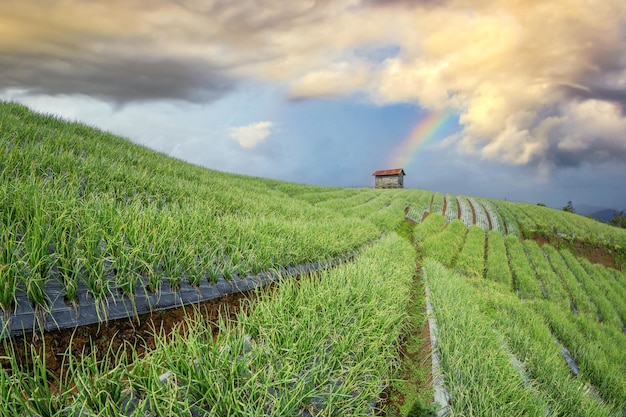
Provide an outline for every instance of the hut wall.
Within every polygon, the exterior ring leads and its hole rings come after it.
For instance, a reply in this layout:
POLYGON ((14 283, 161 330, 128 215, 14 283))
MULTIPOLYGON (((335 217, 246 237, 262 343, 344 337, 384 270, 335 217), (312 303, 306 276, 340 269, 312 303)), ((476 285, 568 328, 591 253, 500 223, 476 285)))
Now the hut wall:
POLYGON ((375 188, 403 188, 403 177, 400 175, 389 175, 387 176, 376 176, 375 181, 375 188))

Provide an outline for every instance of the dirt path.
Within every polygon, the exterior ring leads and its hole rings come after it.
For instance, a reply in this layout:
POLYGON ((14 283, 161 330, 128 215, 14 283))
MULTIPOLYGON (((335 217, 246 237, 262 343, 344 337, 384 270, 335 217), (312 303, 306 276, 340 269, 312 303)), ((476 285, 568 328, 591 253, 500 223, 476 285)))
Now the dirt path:
POLYGON ((469 199, 466 199, 467 202, 470 209, 471 210, 473 219, 472 222, 473 225, 476 225, 476 213, 475 209, 473 205, 469 199))
POLYGON ((409 309, 409 329, 400 342, 399 351, 399 356, 402 362, 397 377, 404 382, 399 387, 394 385, 394 389, 388 389, 382 399, 379 415, 388 417, 419 416, 432 416, 431 405, 433 401, 432 390, 432 364, 431 360, 432 348, 430 340, 430 330, 427 317, 425 298, 422 282, 422 271, 421 262, 418 258, 416 265, 416 269, 412 294, 409 309))
MULTIPOLYGON (((487 211, 485 207, 484 206, 483 204, 483 212, 484 212, 487 219, 488 223, 489 230, 493 230, 493 226, 491 217, 488 210, 487 211)), ((477 204, 482 204, 480 203, 479 203, 477 204)))

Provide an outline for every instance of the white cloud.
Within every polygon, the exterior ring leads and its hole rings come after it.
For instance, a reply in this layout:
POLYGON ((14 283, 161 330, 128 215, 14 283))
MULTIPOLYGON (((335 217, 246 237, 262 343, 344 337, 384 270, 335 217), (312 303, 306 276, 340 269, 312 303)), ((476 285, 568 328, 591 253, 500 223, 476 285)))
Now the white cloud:
POLYGON ((246 148, 253 148, 266 139, 271 134, 274 124, 268 121, 263 121, 244 126, 232 128, 230 130, 230 137, 238 142, 241 147, 246 148))

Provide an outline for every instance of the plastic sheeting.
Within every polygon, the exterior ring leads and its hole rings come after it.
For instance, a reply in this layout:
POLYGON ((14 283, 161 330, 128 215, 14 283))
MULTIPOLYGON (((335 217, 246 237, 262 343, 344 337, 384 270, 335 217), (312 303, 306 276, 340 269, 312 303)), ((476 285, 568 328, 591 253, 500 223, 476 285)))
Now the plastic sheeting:
POLYGON ((154 292, 149 291, 147 281, 141 280, 135 287, 132 296, 119 293, 100 300, 94 298, 83 283, 78 284, 78 300, 73 304, 65 302, 65 294, 61 283, 52 278, 46 283, 47 308, 34 307, 23 293, 18 296, 15 310, 6 316, 0 318, 1 337, 15 336, 38 331, 51 331, 97 323, 111 320, 127 318, 152 312, 165 310, 219 298, 225 295, 248 291, 276 281, 281 277, 296 276, 332 267, 353 258, 355 251, 326 262, 319 262, 290 266, 243 277, 235 276, 228 280, 222 276, 214 284, 203 279, 198 286, 192 286, 187 280, 182 280, 177 288, 172 288, 167 280, 162 280, 159 290, 154 292))

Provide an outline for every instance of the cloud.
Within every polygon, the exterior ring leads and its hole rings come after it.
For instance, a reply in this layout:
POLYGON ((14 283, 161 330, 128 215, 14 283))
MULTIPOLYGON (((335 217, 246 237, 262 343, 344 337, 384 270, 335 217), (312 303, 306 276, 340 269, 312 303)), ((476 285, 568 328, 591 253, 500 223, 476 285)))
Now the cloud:
POLYGON ((273 128, 273 123, 268 121, 264 121, 230 129, 230 137, 238 142, 241 147, 246 148, 253 148, 266 139, 270 134, 273 128))
POLYGON ((368 82, 368 70, 362 64, 359 68, 355 68, 359 64, 354 64, 344 62, 331 65, 329 69, 309 72, 293 82, 290 89, 290 96, 295 99, 300 98, 316 98, 335 97, 338 95, 347 94, 361 89, 368 82))
POLYGON ((211 102, 233 91, 245 80, 273 83, 285 88, 291 98, 304 99, 359 94, 378 104, 411 103, 435 110, 455 109, 462 127, 456 149, 490 160, 537 167, 544 170, 590 162, 596 164, 626 160, 625 132, 626 80, 626 11, 621 0, 606 0, 592 4, 582 0, 529 1, 449 0, 318 0, 243 0, 239 1, 155 0, 148 9, 141 0, 80 1, 76 0, 3 0, 4 12, 0 20, 0 90, 16 89, 34 94, 87 95, 118 103, 171 99, 199 102, 211 102))
POLYGON ((622 102, 626 48, 624 26, 625 12, 620 2, 608 1, 591 11, 580 1, 565 1, 547 3, 506 1, 498 2, 462 1, 449 1, 438 7, 433 3, 411 16, 415 27, 406 33, 415 41, 406 43, 401 56, 387 60, 373 89, 373 97, 381 103, 398 102, 417 102, 429 108, 454 108, 461 111, 460 123, 464 127, 458 149, 484 157, 513 164, 532 164, 546 169, 580 163, 584 161, 599 162, 625 159, 624 116, 612 110, 613 104, 622 102), (595 110, 588 116, 578 109, 595 110))

